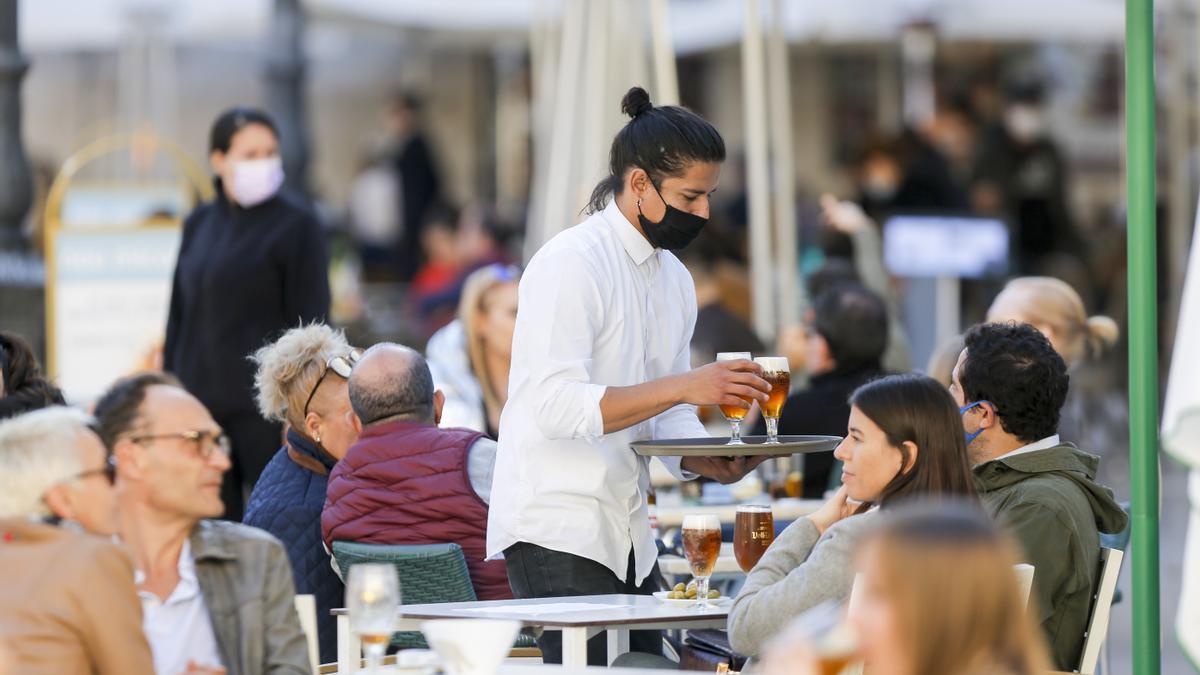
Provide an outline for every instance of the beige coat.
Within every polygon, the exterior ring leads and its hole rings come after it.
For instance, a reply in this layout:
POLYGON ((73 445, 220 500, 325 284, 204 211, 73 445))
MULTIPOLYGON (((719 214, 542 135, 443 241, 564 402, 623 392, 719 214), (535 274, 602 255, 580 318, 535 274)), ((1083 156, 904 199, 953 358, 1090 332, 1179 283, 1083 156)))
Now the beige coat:
POLYGON ((127 554, 118 546, 105 539, 23 519, 0 519, 0 651, 13 672, 25 675, 80 673, 135 675, 154 673, 151 653, 143 633, 141 605, 134 586, 133 566, 127 554))

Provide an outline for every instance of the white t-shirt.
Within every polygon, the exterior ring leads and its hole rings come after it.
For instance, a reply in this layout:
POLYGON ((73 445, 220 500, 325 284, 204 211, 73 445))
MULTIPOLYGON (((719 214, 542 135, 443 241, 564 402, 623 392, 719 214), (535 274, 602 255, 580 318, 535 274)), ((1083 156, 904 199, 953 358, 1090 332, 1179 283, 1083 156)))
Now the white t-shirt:
MULTIPOLYGON (((189 660, 208 667, 223 666, 208 610, 197 579, 189 541, 185 540, 177 566, 180 580, 167 599, 162 601, 152 592, 138 591, 143 611, 143 629, 151 649, 157 675, 176 675, 186 671, 189 660)), ((145 574, 139 569, 135 574, 135 582, 139 585, 144 582, 145 574)))

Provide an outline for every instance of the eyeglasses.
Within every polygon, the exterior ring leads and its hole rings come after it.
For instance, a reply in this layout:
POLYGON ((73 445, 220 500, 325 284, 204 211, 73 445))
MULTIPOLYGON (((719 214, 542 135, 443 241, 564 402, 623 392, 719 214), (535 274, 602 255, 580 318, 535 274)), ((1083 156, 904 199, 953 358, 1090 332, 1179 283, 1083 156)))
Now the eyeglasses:
POLYGON ((330 371, 347 380, 350 376, 354 365, 359 361, 362 351, 355 349, 345 356, 338 356, 330 358, 326 363, 326 368, 315 384, 307 399, 303 409, 303 416, 307 416, 308 410, 318 388, 330 371))
POLYGON ((115 484, 116 470, 116 460, 114 456, 109 456, 102 467, 81 472, 74 476, 73 480, 83 479, 93 475, 103 475, 110 485, 115 484))
POLYGON ((130 438, 132 442, 140 444, 148 440, 169 439, 180 439, 194 443, 197 454, 203 459, 210 458, 214 450, 218 450, 227 458, 231 452, 231 443, 229 437, 220 431, 208 431, 190 430, 181 432, 143 435, 130 438))

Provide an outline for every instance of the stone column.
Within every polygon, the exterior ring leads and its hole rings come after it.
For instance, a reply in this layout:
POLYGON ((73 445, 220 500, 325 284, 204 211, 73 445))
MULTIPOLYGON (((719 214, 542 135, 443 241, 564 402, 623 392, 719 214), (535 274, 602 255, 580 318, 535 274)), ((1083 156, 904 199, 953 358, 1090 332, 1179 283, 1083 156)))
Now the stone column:
POLYGON ((267 46, 265 76, 266 106, 278 126, 287 186, 307 195, 307 170, 310 151, 307 124, 307 109, 304 84, 306 67, 303 50, 303 39, 306 19, 300 0, 275 0, 267 46))
POLYGON ((0 0, 0 249, 21 249, 26 244, 21 229, 32 200, 32 180, 29 163, 24 150, 21 128, 21 82, 29 64, 19 51, 18 30, 18 0, 0 0))

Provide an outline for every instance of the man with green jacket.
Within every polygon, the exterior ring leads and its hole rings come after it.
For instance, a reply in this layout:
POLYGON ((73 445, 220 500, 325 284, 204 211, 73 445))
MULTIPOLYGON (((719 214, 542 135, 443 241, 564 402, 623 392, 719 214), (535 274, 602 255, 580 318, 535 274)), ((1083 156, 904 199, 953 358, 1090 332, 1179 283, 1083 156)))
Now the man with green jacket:
POLYGON ((1046 337, 1028 324, 980 324, 966 333, 965 347, 952 373, 951 392, 962 409, 970 456, 986 509, 1019 541, 1027 562, 1035 566, 1033 600, 1057 669, 1071 671, 1078 667, 1099 569, 1100 533, 1122 532, 1128 519, 1114 499, 1112 491, 1094 482, 1099 459, 1058 438, 1057 429, 1069 382, 1066 365, 1046 337))

